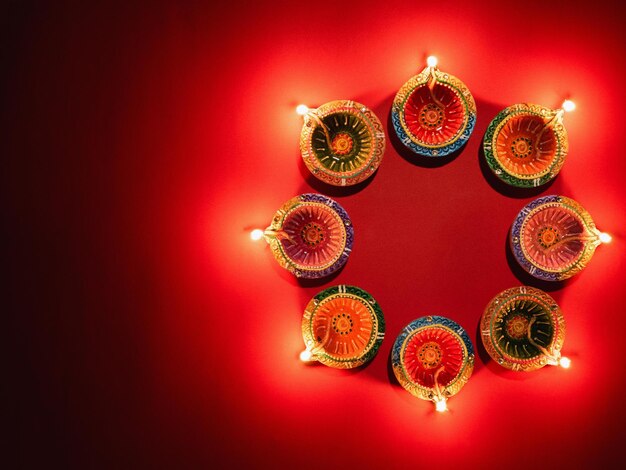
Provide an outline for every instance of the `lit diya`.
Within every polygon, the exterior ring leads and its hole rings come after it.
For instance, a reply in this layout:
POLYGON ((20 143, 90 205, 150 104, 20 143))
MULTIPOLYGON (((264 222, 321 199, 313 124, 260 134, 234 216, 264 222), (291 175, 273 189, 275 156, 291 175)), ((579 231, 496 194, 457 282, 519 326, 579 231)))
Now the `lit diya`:
POLYGON ((486 350, 493 360, 504 367, 516 371, 532 371, 547 365, 560 365, 566 368, 570 365, 570 359, 560 356, 565 334, 565 320, 559 307, 551 296, 541 290, 525 286, 505 290, 492 299, 483 313, 480 324, 482 340, 486 350))
POLYGON ((415 320, 405 327, 395 341, 392 351, 392 364, 395 375, 401 385, 414 396, 435 403, 437 411, 445 411, 447 399, 459 392, 472 374, 474 363, 474 349, 469 337, 463 328, 453 321, 442 316, 427 316, 415 320))
POLYGON ((508 107, 499 113, 489 125, 483 140, 483 147, 486 160, 493 173, 501 180, 510 185, 523 188, 541 186, 556 177, 564 163, 568 150, 568 138, 563 122, 563 117, 566 107, 567 100, 563 108, 555 110, 534 104, 518 104, 508 107))
POLYGON ((386 143, 384 131, 381 122, 369 108, 357 102, 348 100, 337 100, 325 104, 315 109, 298 107, 298 112, 303 114, 304 120, 300 140, 301 154, 305 164, 315 177, 329 184, 337 186, 347 186, 357 184, 372 176, 382 161, 386 143))
POLYGON ((476 120, 476 107, 474 99, 466 85, 459 79, 438 69, 436 58, 430 56, 427 61, 427 67, 407 81, 399 90, 394 100, 391 113, 392 121, 396 133, 404 145, 414 152, 423 156, 436 157, 446 156, 460 149, 468 140, 474 128, 476 120))
POLYGON ((318 361, 330 367, 347 369, 360 366, 371 360, 376 354, 384 338, 385 324, 382 309, 371 295, 358 287, 343 285, 326 288, 314 297, 306 307, 302 320, 302 334, 306 349, 300 356, 303 361, 318 361))
POLYGON ((321 194, 307 193, 293 198, 286 202, 275 214, 271 224, 262 234, 269 244, 274 257, 281 266, 300 278, 319 278, 327 276, 338 270, 346 263, 352 248, 354 230, 348 214, 336 201, 321 194))
POLYGON ((577 202, 567 197, 552 195, 535 199, 523 208, 516 218, 511 228, 510 239, 512 251, 517 261, 528 273, 542 280, 557 281, 566 279, 583 270, 593 255, 597 246, 601 243, 610 241, 610 236, 599 231, 588 212, 577 202))

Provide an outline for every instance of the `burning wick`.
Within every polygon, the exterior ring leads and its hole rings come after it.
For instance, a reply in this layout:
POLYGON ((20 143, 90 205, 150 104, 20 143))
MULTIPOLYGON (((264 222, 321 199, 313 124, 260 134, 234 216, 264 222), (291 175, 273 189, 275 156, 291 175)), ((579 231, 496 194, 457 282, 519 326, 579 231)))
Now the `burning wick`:
POLYGON ((447 402, 446 398, 435 398, 435 407, 437 412, 444 412, 448 410, 447 406, 447 402))
POLYGON ((569 368, 571 364, 571 360, 569 358, 565 357, 561 357, 559 360, 559 365, 565 369, 567 369, 569 368))
POLYGON ((434 384, 435 396, 431 399, 435 402, 436 411, 443 412, 447 411, 447 400, 444 394, 445 388, 442 389, 438 381, 439 375, 445 370, 445 366, 442 365, 434 374, 434 384))
POLYGON ((429 75, 428 84, 428 89, 432 100, 439 108, 444 109, 445 105, 436 97, 434 92, 434 88, 437 82, 437 71, 436 67, 438 63, 438 59, 434 56, 428 56, 426 60, 428 68, 423 70, 427 70, 429 75))
POLYGON ((250 237, 253 241, 257 241, 263 238, 264 232, 263 230, 259 229, 255 229, 250 232, 250 237))
POLYGON ((301 104, 296 107, 296 113, 301 116, 302 116, 306 115, 309 111, 309 107, 304 104, 301 104))
POLYGON ((313 355, 311 351, 307 349, 300 353, 300 360, 304 362, 310 362, 312 359, 313 355))
POLYGON ((612 237, 610 234, 603 232, 602 231, 599 235, 599 238, 601 242, 606 244, 611 242, 612 241, 612 237))
POLYGON ((573 101, 569 100, 565 100, 562 105, 561 108, 566 112, 570 112, 576 109, 576 105, 573 101))

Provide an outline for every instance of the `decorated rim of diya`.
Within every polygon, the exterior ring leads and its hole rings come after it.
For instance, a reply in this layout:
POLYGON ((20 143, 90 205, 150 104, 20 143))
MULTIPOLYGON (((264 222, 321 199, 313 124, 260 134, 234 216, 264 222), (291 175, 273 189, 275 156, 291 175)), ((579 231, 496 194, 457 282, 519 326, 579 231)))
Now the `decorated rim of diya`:
POLYGON ((358 287, 346 285, 339 285, 325 289, 313 297, 305 309, 302 321, 302 334, 306 349, 306 360, 318 361, 330 367, 348 369, 360 366, 371 360, 377 353, 385 334, 385 323, 382 310, 374 298, 366 291, 358 287))
POLYGON ((393 126, 397 135, 404 145, 417 154, 430 157, 439 157, 446 156, 460 149, 468 141, 476 122, 476 105, 473 97, 466 85, 455 76, 442 72, 437 68, 435 59, 433 66, 429 65, 418 74, 409 79, 399 90, 393 102, 391 114, 393 126))
POLYGON ((495 296, 487 306, 481 318, 480 328, 483 345, 492 359, 503 367, 516 371, 530 371, 538 369, 548 364, 559 365, 566 328, 562 311, 551 296, 539 289, 527 286, 507 289, 495 296))
POLYGON ((566 279, 582 271, 591 259, 597 246, 601 243, 601 233, 596 227, 590 215, 578 202, 564 196, 550 195, 538 198, 530 202, 519 212, 512 225, 510 235, 511 248, 515 258, 525 271, 537 278, 549 281, 558 281, 566 279))
POLYGON ((392 365, 394 373, 400 384, 411 394, 421 399, 432 401, 437 404, 458 393, 468 380, 473 371, 475 355, 473 345, 466 331, 454 321, 441 316, 426 316, 413 321, 403 329, 396 339, 392 349, 392 365))
POLYGON ((326 196, 314 193, 305 193, 290 199, 275 214, 271 224, 264 232, 264 237, 269 244, 273 255, 279 265, 298 277, 315 279, 330 275, 342 267, 347 261, 352 249, 354 230, 348 214, 340 204, 326 196))
POLYGON ((360 103, 350 100, 336 100, 324 104, 315 109, 307 108, 300 138, 300 151, 305 164, 311 173, 320 180, 335 186, 350 186, 361 182, 372 176, 381 163, 385 151, 386 141, 382 124, 372 110, 360 103))
POLYGON ((483 149, 488 166, 498 178, 509 185, 524 188, 541 186, 556 177, 563 165, 568 151, 568 139, 566 130, 563 124, 564 109, 555 110, 536 104, 521 103, 510 106, 501 111, 489 124, 483 140, 483 149))

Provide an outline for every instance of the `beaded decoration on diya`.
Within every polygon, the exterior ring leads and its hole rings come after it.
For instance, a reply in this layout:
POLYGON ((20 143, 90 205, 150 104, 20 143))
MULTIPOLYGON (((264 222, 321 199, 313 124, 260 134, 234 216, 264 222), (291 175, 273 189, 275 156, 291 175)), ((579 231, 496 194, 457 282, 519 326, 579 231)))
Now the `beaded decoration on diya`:
MULTIPOLYGON (((300 104, 296 110, 304 119, 300 140, 301 155, 306 166, 317 179, 334 186, 350 186, 363 182, 374 174, 382 161, 386 144, 384 130, 378 117, 365 105, 349 100, 335 100, 312 109, 300 104)), ((599 244, 610 242, 611 237, 597 229, 590 215, 575 201, 563 196, 543 196, 529 203, 520 211, 510 230, 511 250, 522 268, 538 279, 552 281, 567 279, 584 269, 599 244)), ((443 157, 462 149, 472 133, 476 122, 476 105, 467 87, 457 78, 438 69, 436 57, 427 58, 427 67, 406 82, 397 93, 391 109, 391 119, 395 132, 404 145, 416 154, 431 157, 443 157)), ((268 229, 251 231, 253 240, 265 239, 279 265, 300 278, 320 279, 335 273, 345 265, 352 250, 354 229, 347 212, 339 203, 322 194, 306 193, 290 199, 276 212, 268 229)), ((480 319, 480 335, 486 351, 500 365, 514 371, 532 371, 549 364, 569 367, 569 360, 561 355, 565 334, 565 319, 556 302, 544 291, 528 286, 506 289, 490 301, 480 319)), ((483 139, 483 149, 487 163, 496 176, 509 185, 525 188, 543 185, 555 177, 563 165, 568 149, 567 134, 563 125, 564 112, 574 109, 574 104, 566 99, 561 109, 555 110, 532 104, 519 104, 507 107, 492 120, 483 139)), ((356 286, 339 285, 324 289, 313 297, 305 308, 301 325, 305 349, 299 357, 306 362, 318 362, 329 367, 347 369, 363 366, 375 357, 385 336, 385 322, 382 309, 371 294, 356 286)), ((440 316, 426 316, 414 320, 399 333, 392 347, 391 360, 394 374, 401 386, 418 398, 433 402, 437 411, 446 411, 448 398, 459 392, 471 376, 475 360, 474 347, 465 330, 453 320, 440 316)))

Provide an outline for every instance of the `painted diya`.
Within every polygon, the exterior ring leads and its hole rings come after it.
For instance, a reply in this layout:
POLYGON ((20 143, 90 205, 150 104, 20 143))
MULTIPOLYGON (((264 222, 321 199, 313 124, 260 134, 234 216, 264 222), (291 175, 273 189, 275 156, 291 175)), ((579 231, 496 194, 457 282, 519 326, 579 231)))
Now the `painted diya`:
POLYGON ((582 271, 590 260, 597 246, 601 243, 604 235, 596 227, 590 215, 582 206, 572 199, 562 196, 551 195, 535 199, 520 211, 511 228, 510 239, 512 251, 516 259, 525 270, 535 277, 543 280, 554 281, 564 280, 582 271))
POLYGON ((301 359, 307 361, 316 360, 330 367, 347 369, 363 365, 375 356, 384 338, 385 324, 381 308, 372 296, 362 289, 352 286, 340 285, 326 289, 319 293, 310 301, 305 310, 302 321, 302 333, 306 349, 301 355, 301 359))
POLYGON ((320 278, 331 274, 341 268, 346 262, 351 251, 354 234, 354 229, 347 213, 335 200, 319 194, 307 193, 293 198, 286 202, 275 214, 271 224, 264 232, 264 237, 269 244, 274 257, 281 266, 300 278, 320 278))
POLYGON ((466 85, 456 77, 440 71, 436 66, 436 62, 430 57, 428 66, 417 75, 408 80, 399 90, 393 102, 391 114, 393 125, 396 133, 404 145, 414 152, 423 156, 436 157, 446 156, 460 149, 468 140, 474 128, 476 120, 476 107, 474 99, 466 85))
POLYGON ((306 109, 300 140, 301 155, 307 167, 315 177, 329 184, 337 186, 347 186, 359 183, 370 177, 381 163, 385 148, 385 136, 381 122, 369 108, 357 102, 348 100, 337 100, 325 104, 315 109, 306 109))
POLYGON ((533 104, 516 104, 501 111, 489 125, 484 138, 483 147, 486 160, 493 173, 501 180, 510 185, 523 188, 540 186, 554 178, 563 166, 568 150, 568 140, 566 131, 563 125, 563 109, 556 110, 533 104))
POLYGON ((569 359, 560 356, 565 334, 565 321, 560 309, 550 295, 536 288, 523 286, 505 290, 492 299, 483 313, 480 324, 482 340, 486 350, 493 360, 504 367, 516 371, 533 371, 548 364, 569 367, 569 359))
POLYGON ((392 364, 395 375, 401 385, 415 397, 435 402, 437 411, 445 411, 447 399, 459 392, 472 374, 474 363, 474 349, 469 337, 463 328, 453 321, 441 316, 427 316, 415 320, 405 327, 395 341, 392 351, 392 364))

